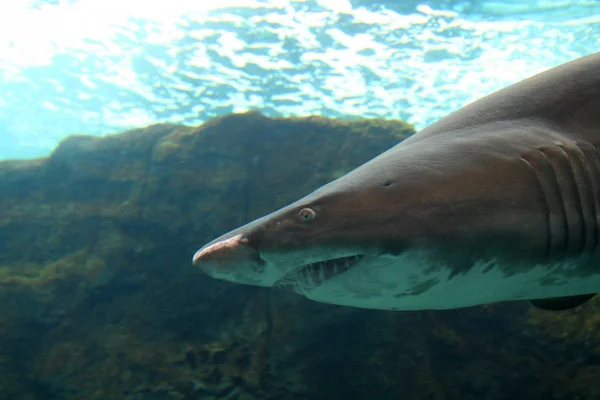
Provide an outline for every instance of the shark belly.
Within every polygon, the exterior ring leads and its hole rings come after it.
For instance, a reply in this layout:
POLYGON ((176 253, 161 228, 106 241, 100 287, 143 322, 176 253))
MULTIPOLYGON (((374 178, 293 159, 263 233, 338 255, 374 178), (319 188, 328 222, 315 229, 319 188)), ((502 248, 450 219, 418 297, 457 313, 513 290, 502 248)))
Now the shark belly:
POLYGON ((461 272, 442 266, 429 265, 429 257, 416 253, 411 253, 396 257, 380 257, 376 260, 365 260, 366 265, 359 268, 352 268, 345 273, 327 280, 308 290, 297 288, 298 292, 310 299, 321 302, 370 309, 397 310, 452 309, 506 301, 540 299, 588 294, 597 292, 600 285, 600 270, 595 273, 580 273, 583 267, 590 264, 590 257, 584 257, 546 263, 531 264, 526 267, 510 265, 498 259, 478 260, 461 272))

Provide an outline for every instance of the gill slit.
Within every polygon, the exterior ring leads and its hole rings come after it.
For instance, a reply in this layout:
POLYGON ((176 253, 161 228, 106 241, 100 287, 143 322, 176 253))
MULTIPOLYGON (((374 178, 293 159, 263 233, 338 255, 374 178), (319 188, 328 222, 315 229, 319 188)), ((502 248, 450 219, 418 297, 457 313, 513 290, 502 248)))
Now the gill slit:
POLYGON ((579 145, 585 157, 586 162, 585 164, 589 177, 588 177, 592 191, 593 200, 591 205, 592 217, 590 222, 593 228, 592 244, 591 246, 590 253, 594 253, 597 251, 600 237, 599 227, 598 212, 600 212, 600 154, 596 145, 589 143, 585 143, 589 146, 590 154, 586 154, 585 148, 583 146, 588 147, 584 145, 579 145))
POLYGON ((567 148, 563 148, 568 157, 577 190, 582 224, 581 229, 583 239, 581 253, 586 253, 591 254, 595 252, 598 242, 598 226, 596 218, 598 208, 596 203, 599 201, 598 184, 597 186, 598 178, 594 179, 594 172, 598 173, 598 154, 596 149, 592 146, 591 154, 586 154, 585 148, 585 144, 576 142, 573 151, 574 155, 569 153, 567 148))
POLYGON ((558 144, 549 148, 538 148, 521 157, 534 174, 538 185, 544 214, 546 218, 546 256, 564 256, 568 254, 579 255, 594 253, 598 248, 599 235, 598 218, 597 213, 600 209, 600 154, 595 146, 588 143, 574 143, 575 147, 558 144))
MULTIPOLYGON (((567 232, 566 239, 566 252, 579 255, 584 253, 587 233, 585 215, 589 210, 589 206, 584 203, 584 186, 580 180, 584 174, 578 174, 578 166, 576 163, 576 156, 569 151, 575 149, 568 149, 561 143, 557 143, 556 147, 562 154, 564 158, 556 160, 557 169, 561 167, 560 162, 564 162, 563 168, 564 180, 560 179, 557 171, 555 169, 556 174, 567 224, 566 225, 567 232)), ((580 150, 578 146, 574 146, 576 150, 580 150)))
POLYGON ((541 196, 542 204, 546 222, 546 242, 544 256, 549 257, 553 242, 553 232, 551 220, 551 211, 548 199, 551 195, 544 179, 537 161, 532 156, 530 160, 529 155, 521 155, 521 160, 525 162, 532 171, 538 185, 541 196))

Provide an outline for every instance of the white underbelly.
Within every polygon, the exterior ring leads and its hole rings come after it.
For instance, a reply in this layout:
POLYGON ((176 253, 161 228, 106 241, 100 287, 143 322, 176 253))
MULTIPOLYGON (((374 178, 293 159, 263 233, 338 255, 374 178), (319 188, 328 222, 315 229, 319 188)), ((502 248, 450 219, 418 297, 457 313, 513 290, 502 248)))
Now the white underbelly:
POLYGON ((321 302, 365 308, 395 310, 451 309, 504 301, 567 296, 600 292, 600 274, 577 277, 569 273, 577 270, 583 262, 576 260, 552 264, 522 265, 523 272, 508 274, 504 272, 506 268, 496 262, 479 262, 468 268, 468 272, 451 276, 451 271, 447 268, 429 268, 427 258, 417 254, 410 254, 400 257, 391 257, 371 259, 355 266, 345 273, 328 280, 308 292, 303 293, 307 298, 321 302))

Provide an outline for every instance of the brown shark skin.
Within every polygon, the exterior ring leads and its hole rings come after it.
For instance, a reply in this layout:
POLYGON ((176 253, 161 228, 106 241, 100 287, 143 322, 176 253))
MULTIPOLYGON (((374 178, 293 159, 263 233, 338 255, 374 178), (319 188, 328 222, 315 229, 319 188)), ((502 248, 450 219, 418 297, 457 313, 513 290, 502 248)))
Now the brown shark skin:
MULTIPOLYGON (((477 259, 491 254, 508 260, 505 275, 520 272, 537 262, 577 258, 579 265, 577 270, 557 272, 559 278, 597 274, 600 206, 600 160, 597 149, 600 139, 600 52, 559 66, 496 92, 460 109, 426 128, 341 178, 326 185, 296 202, 220 237, 203 247, 203 249, 239 234, 245 245, 259 261, 261 252, 275 252, 298 248, 328 248, 342 245, 351 248, 360 248, 363 253, 400 252, 405 248, 426 247, 437 249, 454 275, 464 273, 470 258, 477 259), (297 218, 297 211, 305 207, 315 209, 317 217, 307 224, 297 218)), ((218 260, 232 261, 231 257, 214 257, 210 261, 196 256, 193 263, 213 276, 226 266, 218 260)), ((248 283, 255 282, 264 269, 262 261, 254 264, 241 260, 248 283)))

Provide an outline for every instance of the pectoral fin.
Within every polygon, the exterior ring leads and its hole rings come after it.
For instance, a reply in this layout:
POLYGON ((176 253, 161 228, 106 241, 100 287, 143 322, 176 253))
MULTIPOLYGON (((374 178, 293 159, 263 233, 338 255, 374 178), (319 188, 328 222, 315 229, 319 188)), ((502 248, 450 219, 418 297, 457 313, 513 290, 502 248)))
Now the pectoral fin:
POLYGON ((531 304, 538 308, 545 310, 554 311, 560 311, 570 309, 578 306, 584 303, 596 295, 594 294, 587 294, 585 295, 581 295, 561 297, 554 298, 538 299, 530 300, 531 304))

